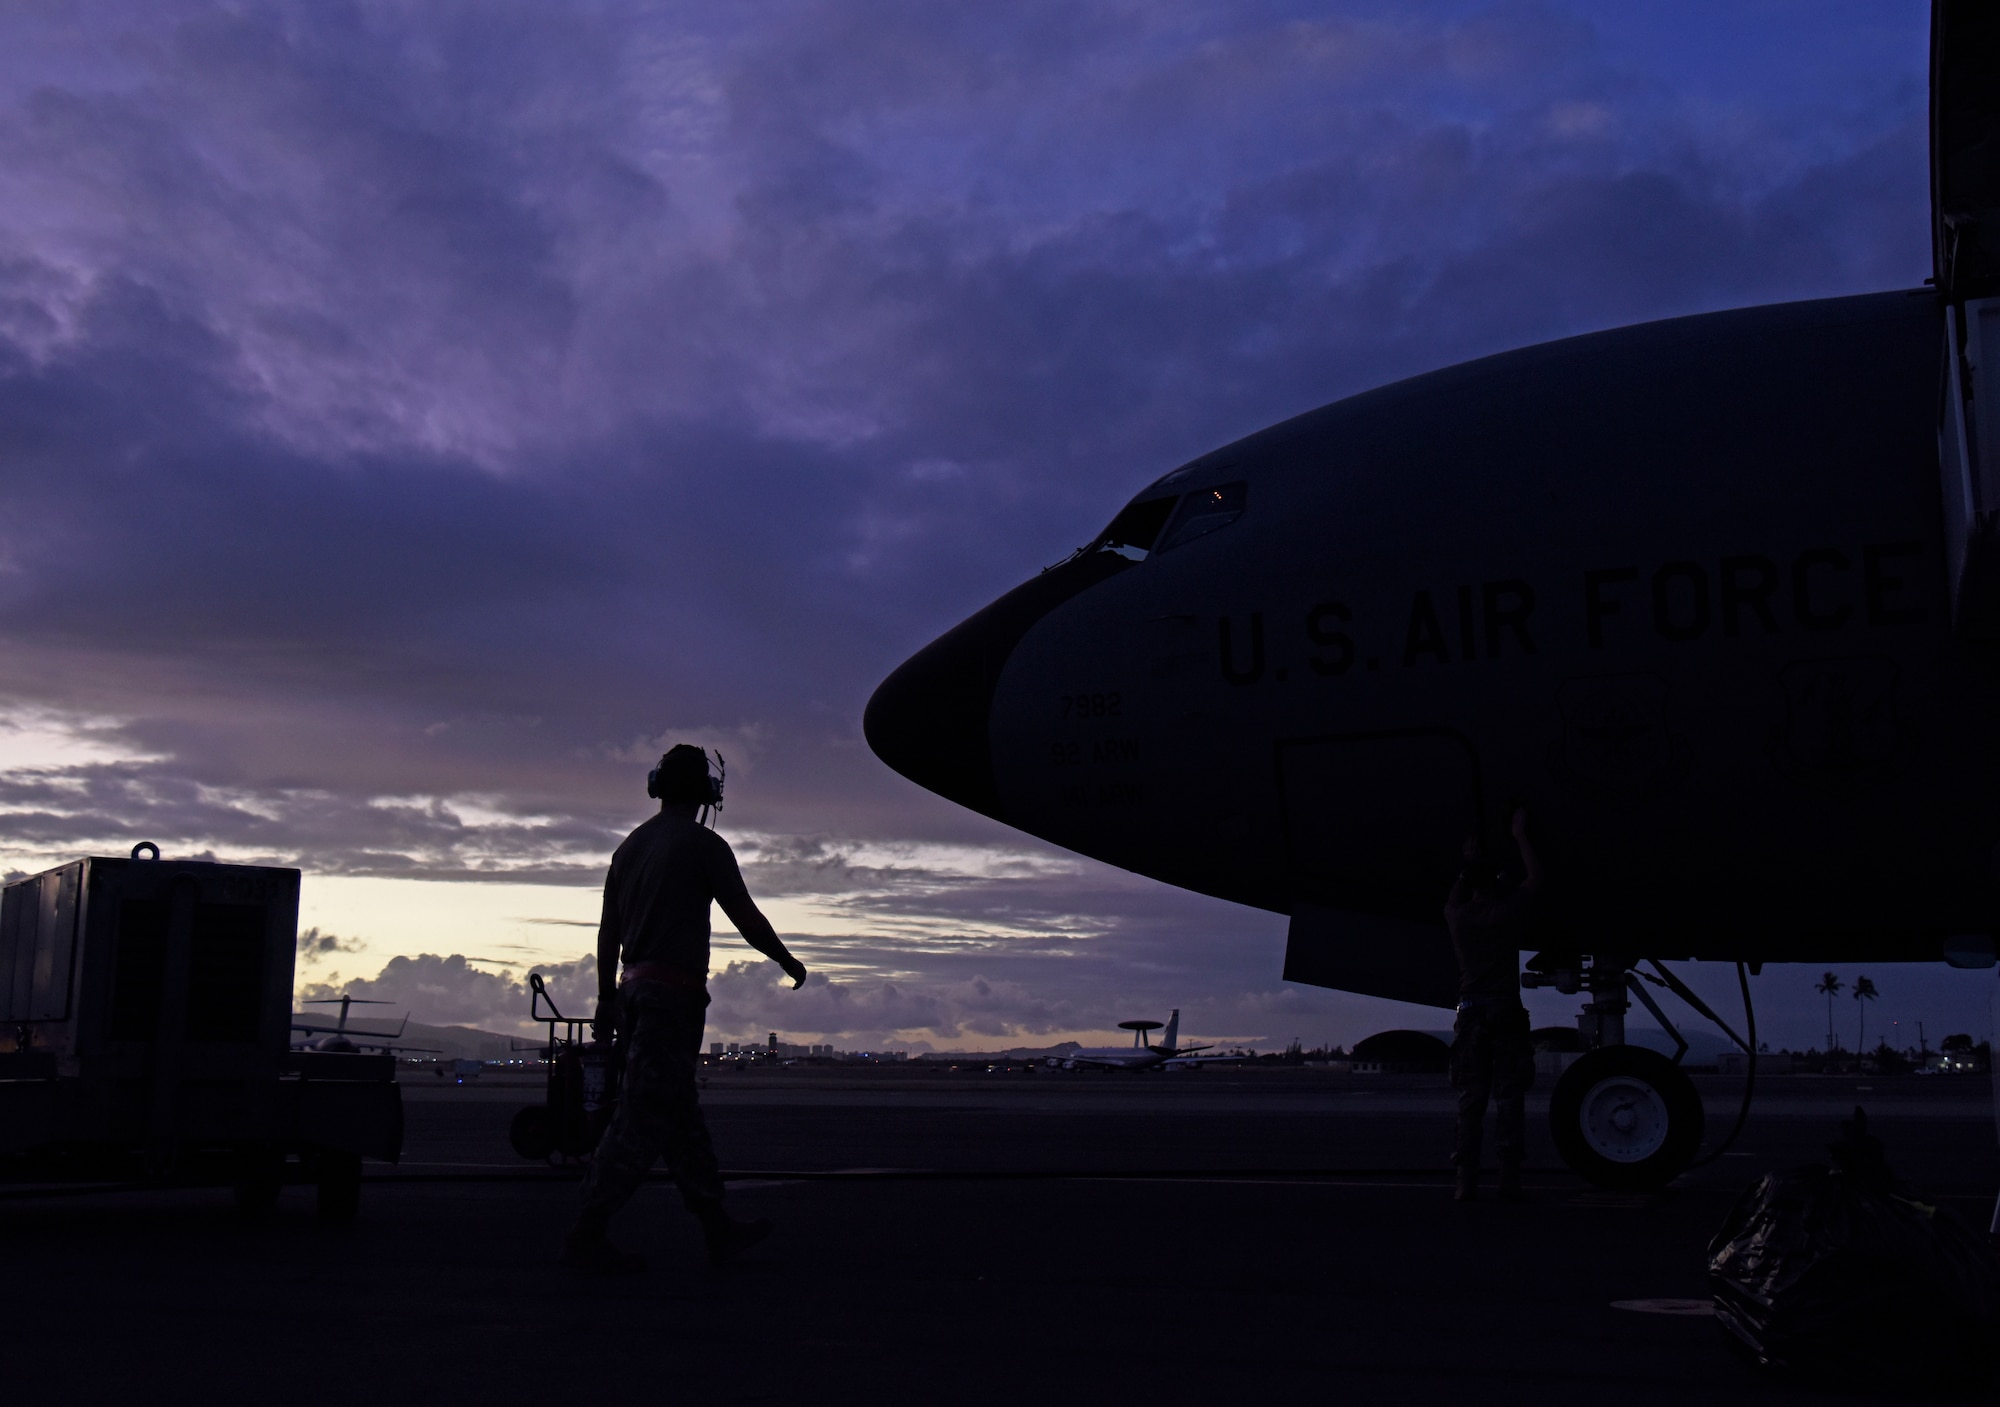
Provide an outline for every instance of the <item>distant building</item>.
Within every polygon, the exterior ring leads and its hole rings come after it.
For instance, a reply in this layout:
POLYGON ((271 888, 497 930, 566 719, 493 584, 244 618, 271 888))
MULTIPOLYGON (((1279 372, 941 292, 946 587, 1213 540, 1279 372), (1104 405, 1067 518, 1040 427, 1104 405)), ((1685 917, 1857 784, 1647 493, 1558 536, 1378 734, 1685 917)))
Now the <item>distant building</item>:
POLYGON ((725 1052, 725 1048, 724 1043, 718 1041, 710 1044, 709 1055, 713 1058, 720 1058, 725 1052))
POLYGON ((1449 1033, 1406 1030, 1394 1030, 1371 1036, 1357 1043, 1352 1051, 1353 1073, 1443 1073, 1448 1065, 1450 1044, 1449 1033))

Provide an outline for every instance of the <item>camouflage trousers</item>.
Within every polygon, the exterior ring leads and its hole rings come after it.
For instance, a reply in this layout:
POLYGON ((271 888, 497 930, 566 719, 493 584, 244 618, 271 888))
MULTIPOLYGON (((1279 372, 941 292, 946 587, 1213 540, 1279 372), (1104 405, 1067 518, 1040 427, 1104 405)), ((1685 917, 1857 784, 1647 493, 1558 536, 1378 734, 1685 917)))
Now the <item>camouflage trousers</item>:
POLYGON ((636 980, 620 987, 616 1017, 625 1066, 616 1109, 598 1145, 583 1184, 584 1215, 603 1222, 632 1196, 657 1159, 664 1158, 689 1209, 705 1217, 719 1209, 724 1193, 716 1159, 699 1103, 696 1076, 708 997, 705 991, 636 980))
POLYGON ((1534 1082, 1535 1070, 1528 1015, 1517 1002, 1472 1002, 1461 1008, 1456 1018, 1450 1064, 1452 1085, 1459 1091, 1455 1165, 1476 1170, 1481 1158, 1484 1117, 1490 1100, 1494 1106, 1496 1155, 1502 1167, 1520 1165, 1525 1151, 1524 1095, 1534 1082))

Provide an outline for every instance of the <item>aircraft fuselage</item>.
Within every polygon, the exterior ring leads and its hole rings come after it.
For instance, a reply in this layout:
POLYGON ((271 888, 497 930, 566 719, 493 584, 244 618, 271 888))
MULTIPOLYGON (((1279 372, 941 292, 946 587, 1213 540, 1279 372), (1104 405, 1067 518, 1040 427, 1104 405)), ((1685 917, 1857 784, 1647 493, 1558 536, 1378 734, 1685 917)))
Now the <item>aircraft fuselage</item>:
POLYGON ((1467 834, 1506 854, 1510 810, 1528 805, 1550 877, 1545 939, 1660 956, 1778 961, 1937 958, 1946 935, 1992 929, 1995 841, 2000 841, 1991 672, 1952 631, 1938 449, 1943 313, 1925 290, 1739 310, 1609 331, 1491 357, 1342 400, 1200 457, 1138 494, 1109 537, 1151 537, 1152 551, 1106 539, 1006 596, 905 663, 871 700, 866 731, 878 754, 915 781, 1053 843, 1174 884, 1280 913, 1324 913, 1361 946, 1432 931, 1467 834))

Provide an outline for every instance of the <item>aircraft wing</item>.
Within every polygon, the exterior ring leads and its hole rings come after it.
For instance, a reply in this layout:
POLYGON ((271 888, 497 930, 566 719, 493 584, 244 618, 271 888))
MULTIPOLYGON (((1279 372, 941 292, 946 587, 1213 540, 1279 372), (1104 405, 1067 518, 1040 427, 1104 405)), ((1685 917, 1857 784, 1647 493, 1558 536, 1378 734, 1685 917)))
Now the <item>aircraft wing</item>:
MULTIPOLYGON (((381 1040, 372 1041, 360 1040, 351 1042, 357 1053, 379 1053, 383 1054, 416 1053, 442 1054, 441 1049, 400 1045, 381 1040)), ((294 1044, 290 1048, 296 1051, 309 1051, 315 1048, 309 1044, 294 1044)), ((326 1034, 338 1034, 345 1038, 352 1038, 353 1032, 333 1032, 329 1030, 326 1034)))
POLYGON ((350 1026, 344 1028, 339 1026, 294 1020, 290 1027, 291 1032, 310 1035, 341 1035, 359 1041, 363 1039, 378 1041, 393 1040, 400 1037, 407 1025, 407 1015, 395 1031, 387 1032, 370 1031, 350 1026))

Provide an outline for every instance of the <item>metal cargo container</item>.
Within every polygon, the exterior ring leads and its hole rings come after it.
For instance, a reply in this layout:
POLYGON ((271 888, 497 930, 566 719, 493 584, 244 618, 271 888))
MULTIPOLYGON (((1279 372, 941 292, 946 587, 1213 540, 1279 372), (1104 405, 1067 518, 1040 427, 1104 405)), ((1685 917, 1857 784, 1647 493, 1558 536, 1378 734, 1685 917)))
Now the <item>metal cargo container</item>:
POLYGON ((148 842, 127 858, 86 858, 0 887, 0 1175, 17 1180, 76 1179, 234 1185, 246 1206, 266 1204, 287 1180, 317 1183, 322 1213, 338 1219, 353 1214, 362 1156, 394 1160, 400 1155, 402 1116, 392 1057, 289 1050, 300 871, 295 869, 162 859, 148 842))

